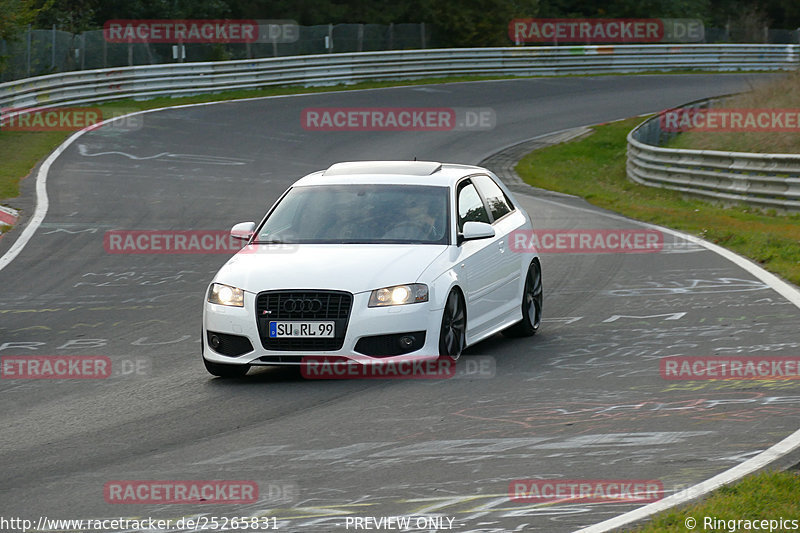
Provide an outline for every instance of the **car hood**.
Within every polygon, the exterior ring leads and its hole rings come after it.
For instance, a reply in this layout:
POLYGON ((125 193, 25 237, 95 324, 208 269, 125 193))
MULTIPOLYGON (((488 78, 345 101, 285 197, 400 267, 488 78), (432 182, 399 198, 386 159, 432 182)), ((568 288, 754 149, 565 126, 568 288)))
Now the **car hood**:
POLYGON ((265 290, 286 289, 319 289, 340 290, 356 293, 393 285, 416 282, 424 270, 448 248, 444 245, 364 244, 305 244, 301 245, 249 245, 231 259, 220 269, 214 281, 241 288, 249 292, 257 293, 265 290))

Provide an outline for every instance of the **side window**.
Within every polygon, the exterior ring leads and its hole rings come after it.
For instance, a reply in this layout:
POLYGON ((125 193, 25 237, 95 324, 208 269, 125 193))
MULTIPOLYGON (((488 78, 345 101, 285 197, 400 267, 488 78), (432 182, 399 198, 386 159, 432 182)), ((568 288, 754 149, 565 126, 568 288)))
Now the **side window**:
POLYGON ((514 210, 509 200, 497 184, 489 176, 473 176, 471 180, 478 186, 485 199, 495 221, 514 210))
POLYGON ((484 205, 474 185, 468 181, 459 188, 458 197, 458 213, 459 217, 458 224, 459 233, 463 231, 464 222, 471 221, 483 222, 490 223, 488 214, 484 205))

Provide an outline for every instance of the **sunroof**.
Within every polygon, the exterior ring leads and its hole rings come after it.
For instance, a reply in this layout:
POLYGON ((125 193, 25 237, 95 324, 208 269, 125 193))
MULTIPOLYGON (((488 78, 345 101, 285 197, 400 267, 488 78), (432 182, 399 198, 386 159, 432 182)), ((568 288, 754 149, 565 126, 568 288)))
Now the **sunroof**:
POLYGON ((423 176, 430 175, 441 169, 442 163, 426 161, 362 161, 358 162, 352 162, 338 163, 333 165, 326 170, 322 175, 329 176, 356 174, 393 174, 423 176))

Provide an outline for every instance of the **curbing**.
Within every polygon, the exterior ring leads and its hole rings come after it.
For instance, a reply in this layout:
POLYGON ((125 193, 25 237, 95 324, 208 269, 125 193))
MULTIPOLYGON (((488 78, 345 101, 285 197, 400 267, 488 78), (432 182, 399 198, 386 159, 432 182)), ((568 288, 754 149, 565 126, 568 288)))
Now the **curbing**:
POLYGON ((9 228, 14 226, 17 222, 19 217, 19 212, 14 209, 0 205, 0 239, 2 239, 5 234, 4 231, 9 228))
POLYGON ((19 216, 19 212, 16 210, 9 207, 0 206, 0 224, 4 224, 6 225, 13 226, 16 222, 19 216))

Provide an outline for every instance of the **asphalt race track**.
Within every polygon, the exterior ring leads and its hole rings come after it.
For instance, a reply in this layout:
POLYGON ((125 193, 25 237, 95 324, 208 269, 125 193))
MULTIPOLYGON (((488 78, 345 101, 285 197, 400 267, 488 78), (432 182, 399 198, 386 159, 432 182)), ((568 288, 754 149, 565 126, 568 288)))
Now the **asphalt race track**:
MULTIPOLYGON (((667 495, 743 462, 798 429, 800 406, 798 382, 667 381, 659 376, 659 359, 669 355, 798 355, 800 311, 753 275, 706 249, 669 237, 661 253, 543 254, 546 319, 534 339, 493 338, 469 349, 459 362, 459 376, 445 380, 304 380, 294 369, 255 369, 243 380, 224 381, 207 375, 200 359, 200 316, 206 285, 227 254, 110 254, 103 245, 108 230, 226 230, 239 221, 257 220, 295 178, 338 161, 369 159, 424 159, 475 164, 505 147, 540 134, 652 112, 703 97, 744 90, 766 75, 727 74, 533 79, 425 86, 266 99, 171 109, 142 115, 142 127, 131 131, 96 130, 80 137, 53 163, 48 176, 49 212, 25 250, 0 273, 0 355, 97 355, 111 358, 115 375, 99 380, 0 380, 0 517, 63 518, 276 516, 280 531, 346 531, 346 517, 440 516, 459 532, 571 531, 637 507, 635 502, 510 502, 508 484, 515 479, 659 480, 667 495), (301 110, 310 107, 401 107, 491 108, 497 117, 494 129, 445 132, 311 132, 300 127, 301 110), (104 497, 104 484, 116 480, 253 480, 259 485, 259 500, 252 504, 109 504, 104 497)), ((637 223, 611 216, 577 199, 516 193, 539 229, 637 229, 637 223)), ((24 180, 22 203, 33 208, 34 177, 24 180)), ((20 233, 19 228, 0 241, 1 255, 20 233)))

